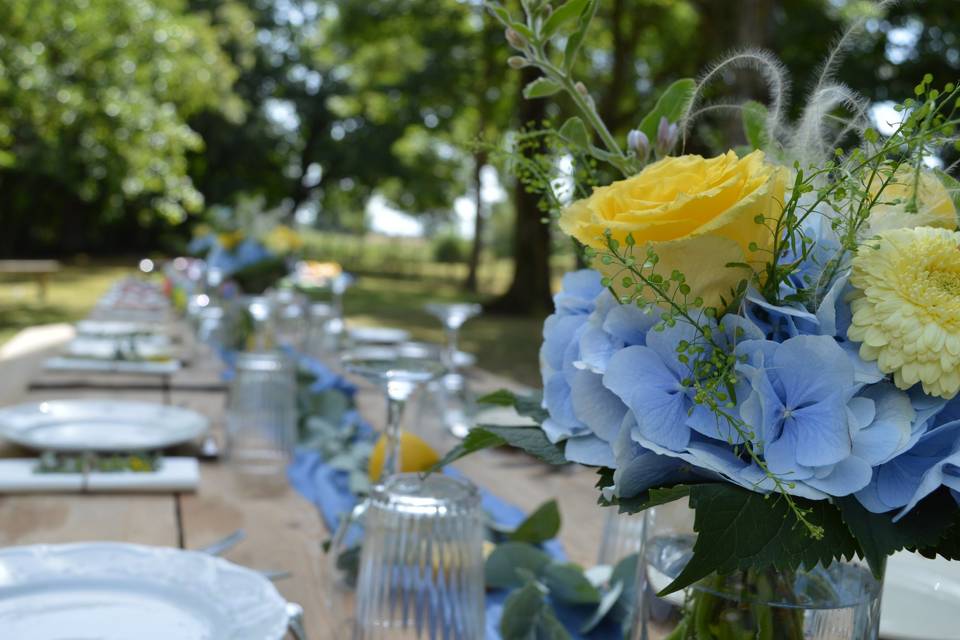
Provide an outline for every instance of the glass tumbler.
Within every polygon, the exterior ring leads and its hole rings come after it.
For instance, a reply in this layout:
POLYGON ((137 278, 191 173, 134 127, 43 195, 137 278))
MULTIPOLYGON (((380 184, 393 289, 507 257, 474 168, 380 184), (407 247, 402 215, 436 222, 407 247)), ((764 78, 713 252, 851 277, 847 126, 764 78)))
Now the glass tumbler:
POLYGON ((227 434, 227 459, 241 487, 252 493, 274 493, 286 487, 286 470, 296 439, 295 371, 292 363, 284 354, 277 352, 249 352, 239 354, 236 361, 234 378, 229 393, 226 424, 227 434))
POLYGON ((354 640, 404 639, 480 640, 484 635, 484 564, 482 548, 483 519, 479 495, 475 487, 466 481, 438 474, 423 478, 417 474, 398 474, 372 490, 363 517, 364 534, 360 559, 352 633, 354 640))

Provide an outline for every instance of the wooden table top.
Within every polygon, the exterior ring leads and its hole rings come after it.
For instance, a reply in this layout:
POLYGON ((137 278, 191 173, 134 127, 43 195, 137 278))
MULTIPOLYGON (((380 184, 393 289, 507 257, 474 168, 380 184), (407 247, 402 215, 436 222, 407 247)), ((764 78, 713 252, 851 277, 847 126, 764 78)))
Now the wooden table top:
MULTIPOLYGON (((338 637, 327 602, 329 594, 328 561, 320 546, 330 536, 313 505, 289 488, 279 495, 262 498, 248 496, 236 487, 227 466, 220 461, 201 463, 201 481, 196 494, 168 494, 0 495, 0 546, 91 541, 117 541, 191 549, 205 545, 243 527, 248 537, 224 556, 250 568, 289 571, 292 577, 275 583, 282 596, 305 607, 305 626, 312 640, 338 637)), ((605 512, 596 505, 595 475, 590 470, 569 466, 558 471, 515 451, 485 451, 459 462, 457 466, 476 483, 529 512, 550 498, 557 498, 564 521, 560 538, 571 560, 587 566, 595 563, 605 512)), ((213 354, 203 354, 171 378, 170 394, 171 403, 190 408, 210 417, 214 431, 222 432, 226 393, 220 381, 220 362, 213 354)), ((44 387, 43 382, 65 382, 63 374, 41 373, 34 388, 27 390, 17 402, 60 398, 99 397, 162 402, 162 388, 145 388, 142 378, 126 378, 135 388, 124 388, 125 376, 90 376, 84 388, 44 387)), ((379 392, 360 383, 359 410, 377 428, 384 423, 385 407, 379 392)), ((510 385, 509 381, 484 372, 474 372, 474 388, 483 391, 510 385)), ((442 452, 456 442, 436 428, 429 433, 420 432, 442 452)), ((23 457, 31 454, 10 444, 0 444, 0 457, 23 457)))

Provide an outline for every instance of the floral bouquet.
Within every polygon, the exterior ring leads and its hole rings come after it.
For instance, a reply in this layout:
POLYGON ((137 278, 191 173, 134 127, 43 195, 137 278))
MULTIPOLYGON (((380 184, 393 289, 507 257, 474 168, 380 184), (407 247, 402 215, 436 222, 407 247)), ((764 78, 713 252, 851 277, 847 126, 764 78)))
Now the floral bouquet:
POLYGON ((490 400, 511 403, 543 424, 538 428, 477 427, 447 459, 507 442, 551 462, 575 462, 599 468, 600 501, 629 513, 687 498, 696 535, 681 564, 658 589, 683 603, 671 638, 873 638, 877 635, 879 587, 888 555, 904 549, 930 557, 960 558, 960 245, 952 177, 936 168, 940 154, 954 150, 960 91, 952 82, 936 89, 927 75, 884 136, 870 126, 865 100, 829 77, 859 24, 841 38, 797 123, 784 122, 784 71, 765 52, 743 51, 715 65, 699 81, 683 80, 672 85, 621 146, 600 119, 587 89, 571 73, 598 0, 569 0, 555 9, 540 0, 525 0, 521 18, 494 3, 490 7, 517 53, 509 62, 514 68, 535 67, 543 75, 525 88, 528 99, 565 92, 580 112, 550 134, 566 145, 571 156, 606 163, 624 176, 559 211, 559 227, 581 245, 592 269, 567 274, 545 326, 541 358, 544 388, 542 404, 500 392, 490 400), (720 108, 739 110, 750 146, 710 158, 673 153, 697 117, 720 108), (758 70, 771 89, 771 104, 704 105, 702 91, 718 74, 740 66, 758 70), (816 632, 803 609, 840 607, 856 591, 872 593, 872 601, 843 626, 816 632), (865 559, 869 571, 850 561, 865 559))

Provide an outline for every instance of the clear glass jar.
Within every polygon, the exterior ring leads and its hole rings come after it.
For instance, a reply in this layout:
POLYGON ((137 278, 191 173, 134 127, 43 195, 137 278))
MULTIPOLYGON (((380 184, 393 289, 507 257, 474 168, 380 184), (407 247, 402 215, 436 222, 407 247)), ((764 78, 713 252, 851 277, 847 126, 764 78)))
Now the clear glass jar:
POLYGON ((636 618, 631 635, 634 640, 682 640, 690 637, 699 640, 723 640, 729 638, 757 638, 765 640, 874 640, 878 637, 882 583, 860 562, 834 562, 829 567, 817 566, 810 570, 781 571, 776 569, 739 571, 729 575, 713 575, 684 590, 660 598, 656 594, 670 583, 682 570, 691 557, 696 535, 693 531, 693 512, 683 500, 648 510, 645 543, 638 569, 636 618))
POLYGON ((296 442, 297 416, 295 397, 295 371, 292 363, 284 354, 277 352, 240 353, 236 361, 234 378, 231 385, 228 402, 226 426, 227 432, 227 460, 241 486, 253 493, 273 493, 286 487, 286 469, 296 442))

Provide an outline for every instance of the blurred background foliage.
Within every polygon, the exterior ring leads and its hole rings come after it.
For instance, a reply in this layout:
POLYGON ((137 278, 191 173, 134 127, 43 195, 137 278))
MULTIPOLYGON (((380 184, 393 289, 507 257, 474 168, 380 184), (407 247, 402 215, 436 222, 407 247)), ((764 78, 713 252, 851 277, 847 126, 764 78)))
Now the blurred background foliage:
MULTIPOLYGON (((209 208, 256 196, 302 226, 313 256, 342 260, 348 268, 385 275, 462 282, 464 290, 503 296, 490 307, 520 313, 542 314, 548 307, 551 282, 574 262, 570 245, 544 224, 544 213, 490 150, 512 129, 566 116, 564 100, 525 102, 518 97, 525 73, 506 66, 510 52, 499 29, 475 0, 2 0, 0 14, 0 257, 67 257, 81 252, 98 256, 179 250, 209 208), (381 242, 369 232, 391 230, 376 219, 398 212, 415 219, 423 238, 381 242)), ((756 45, 775 51, 791 72, 798 105, 836 34, 852 19, 868 15, 867 28, 838 72, 839 79, 876 101, 903 99, 926 71, 942 83, 960 76, 960 4, 954 0, 905 0, 884 13, 868 0, 602 0, 579 73, 617 135, 624 137, 656 100, 656 89, 679 77, 692 76, 729 50, 756 45)), ((703 118, 688 150, 706 153, 741 142, 736 118, 703 118)), ((729 74, 711 88, 712 98, 765 99, 761 86, 747 73, 729 74)))

